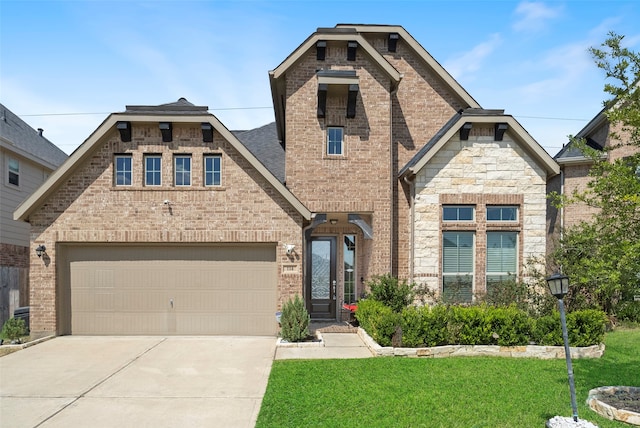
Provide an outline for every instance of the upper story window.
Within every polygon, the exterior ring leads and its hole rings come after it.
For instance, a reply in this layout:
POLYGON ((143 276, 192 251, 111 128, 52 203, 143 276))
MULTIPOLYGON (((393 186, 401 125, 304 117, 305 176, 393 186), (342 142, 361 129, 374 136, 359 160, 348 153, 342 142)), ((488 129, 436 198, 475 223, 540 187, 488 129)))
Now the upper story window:
POLYGON ((191 186, 191 174, 192 170, 191 165, 191 155, 177 155, 174 159, 174 173, 175 175, 174 180, 175 186, 191 186))
POLYGON ((204 158, 204 178, 205 186, 221 186, 221 155, 206 155, 204 158))
POLYGON ((116 187, 117 186, 132 186, 132 155, 116 155, 114 161, 115 172, 114 177, 116 187))
POLYGON ((145 165, 145 186, 161 186, 161 167, 162 159, 161 155, 146 155, 144 159, 145 165))
POLYGON ((443 221, 473 221, 475 208, 474 206, 465 206, 443 205, 443 221))
POLYGON ((487 221, 518 221, 518 206, 487 206, 486 211, 486 215, 487 221))
POLYGON ((8 159, 8 184, 19 186, 20 182, 20 164, 18 160, 10 157, 8 159))
POLYGON ((327 155, 343 155, 343 128, 339 127, 329 127, 327 133, 327 155))

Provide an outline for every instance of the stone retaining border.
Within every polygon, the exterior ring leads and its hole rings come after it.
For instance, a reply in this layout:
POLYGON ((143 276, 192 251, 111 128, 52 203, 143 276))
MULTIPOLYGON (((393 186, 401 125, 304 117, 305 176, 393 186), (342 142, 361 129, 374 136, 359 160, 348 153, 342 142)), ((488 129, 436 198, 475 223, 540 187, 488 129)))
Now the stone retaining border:
POLYGON ((640 414, 632 411, 620 408, 616 408, 600 400, 601 397, 613 394, 616 390, 631 391, 640 394, 640 388, 636 387, 620 386, 606 386, 590 390, 587 401, 588 406, 597 413, 611 420, 618 420, 633 425, 640 426, 640 414))
POLYGON ((294 348, 319 347, 323 347, 325 346, 322 335, 320 331, 316 331, 315 335, 318 340, 311 342, 289 342, 280 337, 277 340, 276 345, 277 347, 294 348))
MULTIPOLYGON (((486 356, 523 358, 556 359, 565 358, 564 346, 540 346, 536 345, 518 346, 476 345, 448 345, 435 347, 409 348, 382 347, 373 340, 364 329, 358 327, 358 334, 365 344, 375 356, 395 356, 439 358, 463 356, 486 356)), ((589 358, 599 358, 604 354, 605 346, 602 342, 601 344, 587 347, 569 347, 572 359, 589 358)))

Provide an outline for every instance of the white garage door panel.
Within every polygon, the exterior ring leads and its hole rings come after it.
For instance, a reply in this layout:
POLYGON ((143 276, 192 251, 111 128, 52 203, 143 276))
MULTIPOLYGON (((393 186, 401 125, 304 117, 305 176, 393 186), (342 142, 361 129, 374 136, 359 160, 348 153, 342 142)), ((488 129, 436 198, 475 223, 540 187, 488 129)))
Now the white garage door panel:
POLYGON ((136 247, 135 253, 128 247, 74 248, 69 250, 69 270, 71 318, 71 334, 209 334, 274 335, 276 331, 275 318, 277 283, 277 267, 275 261, 275 247, 224 247, 220 248, 186 247, 165 248, 151 247, 136 247), (138 259, 122 260, 126 256, 138 259))

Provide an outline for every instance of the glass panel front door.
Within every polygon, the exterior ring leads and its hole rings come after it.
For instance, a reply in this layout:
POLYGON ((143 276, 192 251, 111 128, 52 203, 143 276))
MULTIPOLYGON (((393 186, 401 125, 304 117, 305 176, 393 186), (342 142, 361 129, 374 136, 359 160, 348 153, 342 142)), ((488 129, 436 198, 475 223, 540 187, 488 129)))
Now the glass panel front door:
POLYGON ((320 318, 331 319, 335 319, 336 295, 336 237, 315 237, 308 242, 307 275, 307 308, 312 318, 316 319, 320 318))

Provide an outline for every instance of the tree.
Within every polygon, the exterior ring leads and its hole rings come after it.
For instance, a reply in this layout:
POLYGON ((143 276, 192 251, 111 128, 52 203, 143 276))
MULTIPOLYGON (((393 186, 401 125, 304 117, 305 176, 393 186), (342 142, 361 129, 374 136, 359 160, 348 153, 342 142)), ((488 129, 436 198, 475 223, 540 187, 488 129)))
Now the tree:
POLYGON ((565 196, 560 203, 564 204, 580 202, 599 210, 590 222, 584 222, 564 231, 561 242, 554 255, 555 261, 571 279, 573 287, 568 298, 569 308, 599 307, 614 316, 620 301, 632 300, 634 295, 640 294, 640 91, 640 54, 622 46, 623 36, 611 32, 600 48, 589 48, 597 66, 604 71, 608 80, 603 89, 613 97, 604 103, 606 114, 612 128, 619 131, 611 133, 613 144, 604 149, 609 151, 627 145, 637 147, 635 154, 612 161, 603 156, 602 152, 588 147, 584 141, 571 141, 594 161, 589 174, 591 178, 585 191, 565 196))

